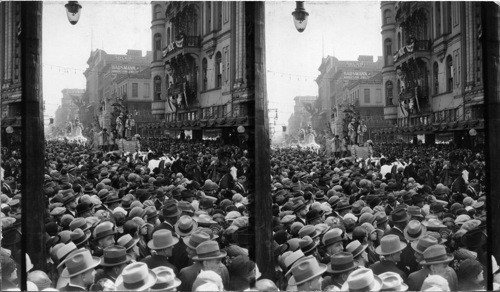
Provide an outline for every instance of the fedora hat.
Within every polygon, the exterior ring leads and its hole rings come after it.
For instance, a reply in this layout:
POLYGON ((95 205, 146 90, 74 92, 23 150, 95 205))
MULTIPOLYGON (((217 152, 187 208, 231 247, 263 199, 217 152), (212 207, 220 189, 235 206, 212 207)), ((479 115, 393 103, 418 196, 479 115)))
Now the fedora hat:
POLYGON ((379 276, 375 275, 371 269, 365 268, 362 267, 352 272, 348 277, 346 281, 342 286, 340 290, 343 291, 380 291, 382 286, 382 281, 379 276))
POLYGON ((117 193, 113 192, 111 192, 107 197, 105 201, 106 204, 110 204, 118 202, 121 202, 122 200, 118 195, 117 193))
POLYGON ((91 202, 81 202, 77 205, 76 210, 76 212, 77 216, 89 211, 94 207, 94 204, 91 202))
POLYGON ((140 239, 139 237, 135 238, 133 237, 129 234, 126 234, 122 236, 117 240, 117 245, 124 247, 128 252, 131 248, 132 248, 138 243, 140 239))
POLYGON ((300 238, 302 238, 306 236, 309 236, 314 239, 314 238, 318 237, 321 233, 317 231, 315 227, 312 225, 305 225, 299 230, 298 234, 300 238))
POLYGON ((421 208, 417 206, 408 206, 407 210, 408 214, 412 217, 417 217, 424 218, 421 208))
POLYGON ((110 235, 114 235, 116 233, 114 228, 114 224, 112 222, 108 221, 104 221, 97 225, 95 229, 94 230, 93 236, 95 240, 98 240, 110 235))
POLYGON ((204 184, 201 188, 201 190, 206 191, 211 191, 216 190, 218 189, 218 185, 216 183, 209 179, 207 179, 204 184))
POLYGON ((322 242, 325 247, 329 246, 335 243, 343 241, 343 231, 339 228, 334 228, 330 230, 323 235, 322 242))
POLYGON ((208 240, 201 243, 196 247, 196 254, 193 258, 194 261, 201 261, 215 259, 220 259, 224 258, 227 254, 226 251, 221 251, 217 242, 212 240, 208 240))
POLYGON ((306 254, 311 251, 315 248, 317 247, 318 243, 309 236, 304 236, 299 242, 300 249, 306 254))
POLYGON ((72 242, 78 247, 83 244, 90 238, 90 234, 87 234, 79 228, 77 228, 71 232, 70 237, 72 242))
POLYGON ((307 207, 303 201, 298 201, 293 207, 293 212, 296 213, 303 209, 307 207))
POLYGON ((115 282, 116 290, 119 291, 142 291, 147 289, 151 287, 155 284, 157 280, 157 276, 152 270, 148 269, 147 264, 140 262, 136 262, 128 265, 124 268, 122 272, 117 278, 115 282))
POLYGON ((68 190, 62 191, 62 196, 63 194, 62 201, 62 202, 64 206, 68 204, 74 200, 76 199, 76 195, 71 188, 70 190, 68 190))
POLYGON ((382 281, 382 286, 381 291, 407 291, 408 289, 408 285, 406 285, 400 275, 394 272, 385 272, 379 275, 379 277, 382 281))
POLYGON ((62 246, 57 250, 56 255, 57 258, 60 263, 65 260, 68 255, 72 252, 78 249, 74 242, 70 242, 62 246))
POLYGON ((50 213, 52 216, 57 217, 55 216, 60 216, 64 214, 65 214, 65 213, 67 209, 64 207, 55 207, 50 213))
POLYGON ((99 190, 97 194, 100 200, 102 201, 107 199, 107 198, 110 194, 109 190, 105 188, 100 190, 99 190))
POLYGON ((446 253, 446 249, 444 245, 438 244, 436 244, 429 247, 423 252, 423 255, 424 259, 419 263, 422 265, 429 265, 443 263, 447 263, 451 262, 454 258, 453 255, 449 255, 446 253))
POLYGON ((80 217, 76 217, 78 218, 73 219, 69 225, 71 231, 73 231, 78 228, 85 232, 86 231, 90 229, 91 227, 84 218, 80 217))
POLYGON ((417 220, 412 220, 410 221, 409 221, 403 232, 404 234, 405 239, 409 241, 409 242, 418 240, 419 239, 424 236, 424 235, 427 230, 426 226, 421 223, 417 220))
POLYGON ((186 215, 182 215, 179 219, 174 226, 176 234, 183 237, 191 235, 196 228, 198 227, 198 223, 191 217, 186 215))
POLYGON ((92 257, 92 256, 89 250, 84 249, 72 255, 65 260, 66 267, 61 274, 62 277, 70 278, 83 273, 96 267, 100 264, 100 259, 92 257))
POLYGON ((345 250, 353 255, 354 259, 355 258, 363 252, 368 246, 369 245, 363 245, 357 240, 355 240, 351 242, 346 246, 345 250))
POLYGON ((389 216, 389 221, 394 222, 403 222, 411 219, 406 209, 401 207, 402 208, 397 208, 393 210, 389 216))
POLYGON ((299 250, 294 251, 288 256, 284 258, 284 264, 286 268, 288 271, 287 273, 291 271, 291 269, 290 269, 293 265, 295 263, 300 259, 304 257, 306 257, 301 249, 297 249, 299 250))
POLYGON ((342 200, 338 202, 336 207, 335 209, 336 211, 340 211, 346 209, 352 208, 352 204, 351 206, 347 200, 342 200))
POLYGON ((356 269, 357 267, 354 263, 353 256, 351 253, 347 252, 339 252, 337 253, 336 253, 330 257, 330 264, 327 268, 328 272, 333 274, 342 273, 351 270, 356 269))
POLYGON ((86 194, 91 194, 95 193, 95 192, 94 188, 92 184, 89 183, 85 185, 83 193, 84 192, 86 194))
POLYGON ((322 214, 323 216, 323 211, 319 211, 314 209, 312 209, 308 211, 306 215, 306 222, 310 223, 315 220, 321 218, 322 214))
POLYGON ((290 285, 294 286, 299 285, 308 281, 316 277, 320 276, 327 270, 327 266, 324 264, 319 264, 317 260, 313 257, 305 260, 294 266, 291 270, 292 276, 289 282, 290 285))
POLYGON ((169 205, 162 208, 162 213, 163 217, 168 218, 180 216, 181 212, 176 204, 171 204, 173 205, 169 205))
POLYGON ((411 242, 411 246, 414 251, 421 254, 430 246, 438 244, 438 240, 434 237, 426 234, 424 236, 420 238, 416 241, 411 242))
POLYGON ((117 245, 113 245, 115 246, 110 246, 105 248, 103 251, 103 256, 102 256, 100 265, 105 267, 116 266, 123 264, 128 263, 132 260, 131 256, 127 254, 127 250, 123 246, 117 245))
POLYGON ((206 233, 202 231, 196 231, 189 236, 183 238, 183 240, 186 245, 187 246, 193 249, 197 249, 195 248, 201 243, 205 241, 209 241, 211 239, 209 234, 206 233))
POLYGON ((181 281, 177 278, 176 277, 174 272, 171 268, 164 266, 160 266, 153 269, 152 270, 156 275, 157 276, 157 280, 155 284, 150 288, 150 291, 166 291, 175 288, 179 287, 181 285, 181 281))
POLYGON ((352 213, 356 216, 360 216, 361 214, 361 210, 363 209, 363 205, 358 201, 357 201, 353 203, 351 207, 352 209, 352 213))
POLYGON ((197 222, 197 224, 200 226, 205 227, 209 227, 213 225, 218 223, 214 221, 210 215, 205 214, 201 214, 192 218, 197 222))
POLYGON ((164 229, 160 229, 153 233, 153 238, 149 241, 147 245, 150 249, 154 250, 163 249, 174 246, 178 243, 179 239, 175 237, 173 237, 171 231, 169 230, 164 229))
POLYGON ((390 234, 383 237, 382 238, 379 246, 375 250, 377 254, 382 255, 391 255, 403 250, 407 245, 406 243, 400 241, 399 237, 396 235, 390 234))

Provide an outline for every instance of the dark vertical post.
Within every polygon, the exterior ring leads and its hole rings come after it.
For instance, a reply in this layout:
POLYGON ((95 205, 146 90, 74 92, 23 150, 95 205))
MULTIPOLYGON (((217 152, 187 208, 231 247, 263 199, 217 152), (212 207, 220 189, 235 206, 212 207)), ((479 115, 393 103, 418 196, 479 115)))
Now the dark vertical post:
MULTIPOLYGON (((44 173, 44 155, 45 151, 43 122, 42 79, 42 5, 42 1, 22 1, 21 6, 21 64, 22 96, 22 111, 23 115, 22 124, 23 163, 22 180, 22 251, 29 254, 35 269, 45 270, 46 258, 44 232, 44 221, 45 203, 43 191, 44 173)), ((21 271, 21 290, 26 292, 26 269, 25 256, 21 255, 22 262, 21 271)))
MULTIPOLYGON (((499 6, 493 2, 481 2, 482 34, 481 38, 483 57, 483 74, 485 105, 486 108, 485 113, 487 139, 488 151, 486 151, 486 160, 488 163, 487 204, 487 219, 488 249, 498 262, 500 258, 500 224, 492 224, 500 220, 500 202, 500 182, 498 179, 500 155, 498 148, 500 144, 500 86, 499 82, 500 48, 500 13, 499 6)), ((489 257, 487 271, 491 272, 485 275, 488 280, 487 290, 492 290, 492 282, 491 271, 492 267, 489 257)))
POLYGON ((270 149, 268 113, 266 78, 265 47, 265 2, 252 2, 254 15, 255 61, 255 125, 255 176, 257 181, 255 191, 255 223, 256 261, 264 278, 273 279, 274 266, 272 227, 272 201, 270 189, 270 149))

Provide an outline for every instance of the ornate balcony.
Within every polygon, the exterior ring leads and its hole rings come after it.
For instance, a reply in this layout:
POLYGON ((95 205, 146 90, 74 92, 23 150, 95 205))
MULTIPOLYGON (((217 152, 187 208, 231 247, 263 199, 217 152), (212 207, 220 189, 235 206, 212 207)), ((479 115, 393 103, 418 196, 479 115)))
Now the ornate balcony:
POLYGON ((431 48, 431 40, 415 40, 409 45, 403 47, 393 55, 394 65, 404 62, 410 58, 418 58, 430 54, 431 48))
POLYGON ((167 46, 163 50, 163 59, 169 59, 180 53, 187 53, 198 52, 201 48, 201 38, 198 36, 180 36, 177 41, 172 42, 167 46))

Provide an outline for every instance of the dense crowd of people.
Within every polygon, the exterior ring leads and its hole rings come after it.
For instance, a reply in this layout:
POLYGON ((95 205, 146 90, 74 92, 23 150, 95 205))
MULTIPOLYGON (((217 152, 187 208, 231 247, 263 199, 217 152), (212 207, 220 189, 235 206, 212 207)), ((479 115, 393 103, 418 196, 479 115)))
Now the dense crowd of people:
POLYGON ((248 203, 252 195, 248 178, 252 176, 252 160, 245 149, 212 141, 198 142, 189 140, 157 139, 143 139, 140 148, 147 150, 147 156, 125 155, 119 151, 96 150, 85 144, 71 143, 67 140, 46 141, 44 196, 46 200, 46 242, 47 270, 34 270, 29 254, 23 255, 20 249, 21 229, 20 158, 19 153, 3 148, 3 174, 1 202, 2 220, 2 290, 20 290, 19 275, 21 257, 27 257, 28 290, 63 291, 107 291, 116 290, 187 291, 244 290, 255 286, 256 265, 249 257, 252 233, 249 229, 248 203), (147 168, 153 160, 160 162, 153 169, 147 168))
POLYGON ((449 145, 418 145, 398 143, 375 145, 370 141, 366 141, 374 158, 364 159, 343 155, 335 156, 335 146, 318 154, 299 147, 274 148, 271 157, 272 179, 274 252, 276 263, 276 285, 281 290, 366 291, 426 291, 485 290, 485 276, 487 261, 486 245, 485 176, 485 156, 465 149, 456 149, 449 145))
MULTIPOLYGON (((140 140, 141 150, 149 150, 146 157, 112 151, 104 151, 66 141, 47 141, 44 194, 46 199, 46 240, 47 270, 34 270, 29 254, 21 254, 20 161, 19 151, 2 149, 3 176, 1 201, 2 221, 2 290, 19 290, 18 278, 21 257, 27 257, 28 290, 61 291, 103 291, 122 290, 145 291, 277 291, 312 290, 335 291, 422 291, 485 290, 486 254, 485 155, 445 145, 374 144, 367 140, 373 158, 361 159, 327 149, 318 152, 289 147, 273 149, 271 153, 271 185, 275 274, 267 279, 262 278, 258 268, 249 256, 249 249, 254 243, 254 231, 249 228, 249 204, 253 196, 249 184, 253 179, 253 162, 244 149, 211 141, 202 142, 156 138, 140 140), (160 161, 152 170, 148 165, 152 161, 160 161)), ((499 270, 495 261, 494 272, 499 270)))

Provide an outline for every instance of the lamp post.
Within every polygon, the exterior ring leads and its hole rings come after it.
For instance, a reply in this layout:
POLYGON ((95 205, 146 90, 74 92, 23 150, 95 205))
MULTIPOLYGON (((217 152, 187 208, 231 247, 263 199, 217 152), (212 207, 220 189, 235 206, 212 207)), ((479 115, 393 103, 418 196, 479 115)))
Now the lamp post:
POLYGON ((137 122, 138 112, 136 108, 134 111, 135 118, 134 122, 135 126, 135 134, 138 134, 137 127, 137 122))
POLYGON ((73 25, 75 25, 78 21, 80 17, 81 11, 82 6, 77 2, 79 1, 68 1, 68 2, 65 6, 65 7, 67 11, 67 15, 69 22, 73 25))
POLYGON ((304 5, 304 1, 296 1, 296 8, 294 12, 292 13, 294 21, 294 24, 298 32, 303 32, 305 29, 307 25, 308 17, 309 13, 305 10, 304 5))

